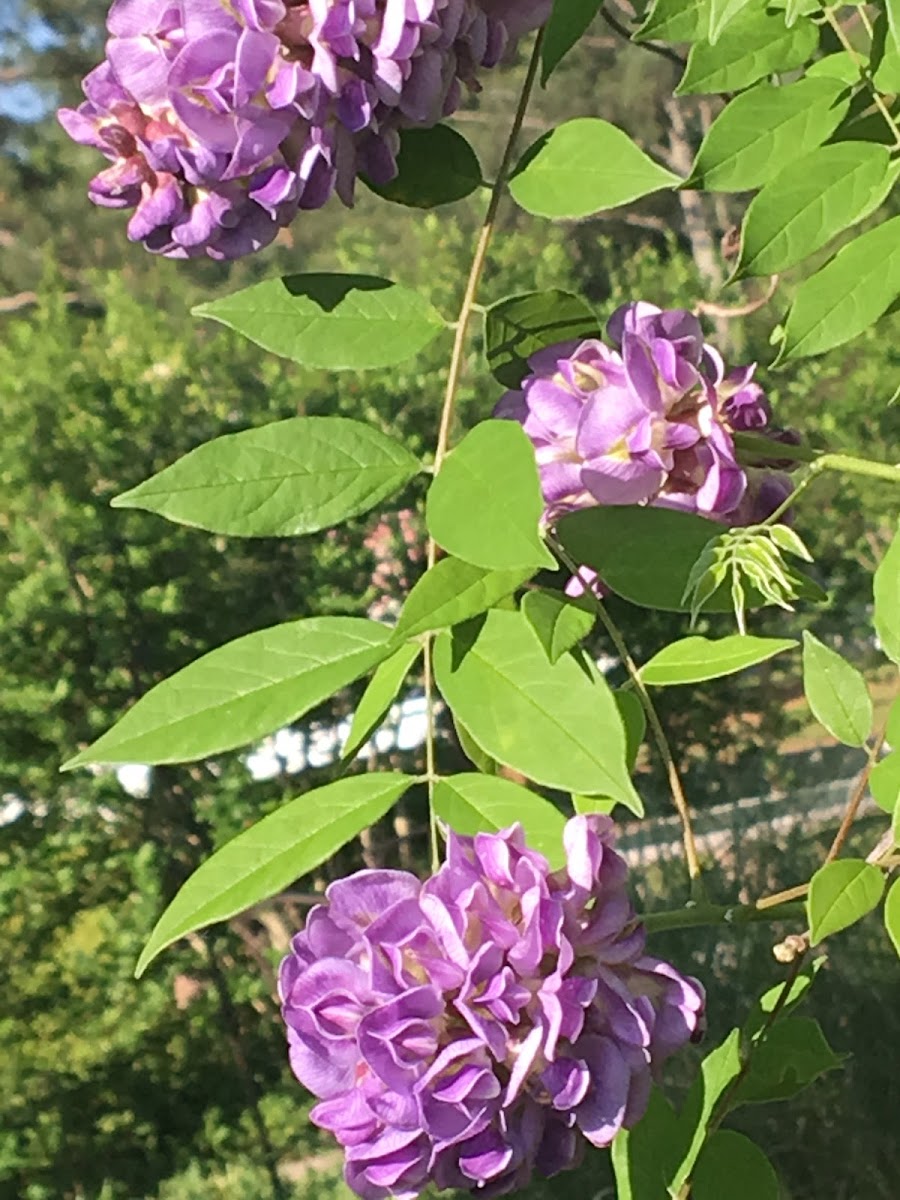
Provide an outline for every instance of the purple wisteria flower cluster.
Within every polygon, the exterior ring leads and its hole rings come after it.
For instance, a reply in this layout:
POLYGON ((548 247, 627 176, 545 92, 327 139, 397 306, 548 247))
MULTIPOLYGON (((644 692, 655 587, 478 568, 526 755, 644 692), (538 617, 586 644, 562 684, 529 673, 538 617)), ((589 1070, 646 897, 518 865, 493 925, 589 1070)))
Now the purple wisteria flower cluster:
POLYGON ((519 390, 504 395, 494 415, 519 421, 535 447, 548 522, 569 511, 596 505, 650 504, 689 511, 729 524, 753 524, 769 516, 792 490, 789 477, 763 472, 748 473, 738 462, 732 434, 750 431, 781 437, 783 432, 770 429, 771 409, 761 386, 753 380, 755 364, 727 370, 719 352, 705 341, 699 320, 686 310, 664 310, 640 300, 616 309, 606 326, 610 345, 598 339, 552 345, 529 358, 530 373, 519 390))
POLYGON ((567 867, 552 873, 545 858, 526 846, 521 826, 472 838, 450 833, 446 863, 426 883, 403 871, 365 870, 329 886, 326 904, 314 908, 281 968, 280 987, 293 1071, 318 1100, 311 1120, 334 1134, 345 1150, 346 1182, 364 1200, 415 1197, 427 1183, 498 1195, 524 1186, 535 1172, 547 1176, 576 1164, 587 1141, 602 1148, 641 1118, 661 1063, 700 1031, 705 997, 699 983, 645 952, 645 935, 626 894, 626 863, 616 851, 610 818, 594 815, 571 818, 564 830, 567 867))
POLYGON ((127 236, 157 253, 175 257, 237 258, 265 246, 303 209, 319 208, 335 191, 349 206, 360 172, 383 184, 394 176, 401 127, 433 124, 459 107, 463 87, 477 88, 477 70, 495 65, 509 39, 540 25, 548 16, 552 0, 115 0, 109 13, 106 58, 84 81, 85 104, 59 113, 63 126, 76 141, 100 150, 112 163, 92 180, 88 195, 98 205, 132 210, 127 236))

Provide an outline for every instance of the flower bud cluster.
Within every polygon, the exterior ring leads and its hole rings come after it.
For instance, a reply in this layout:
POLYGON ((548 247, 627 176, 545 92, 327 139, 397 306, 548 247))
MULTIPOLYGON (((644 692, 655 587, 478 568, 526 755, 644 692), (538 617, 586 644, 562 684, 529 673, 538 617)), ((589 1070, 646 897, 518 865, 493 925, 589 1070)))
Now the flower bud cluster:
POLYGON ((509 38, 541 24, 550 11, 548 0, 274 0, 115 0, 109 13, 106 58, 84 81, 86 100, 77 110, 62 109, 59 120, 74 140, 100 150, 112 164, 93 179, 88 194, 97 205, 132 210, 127 235, 153 252, 175 257, 236 258, 262 248, 303 209, 320 208, 334 192, 349 206, 359 173, 384 184, 394 176, 401 127, 433 124, 459 107, 463 87, 476 88, 478 70, 496 64, 509 38))
POLYGON ((705 997, 699 983, 644 952, 645 935, 626 894, 626 862, 615 852, 612 822, 606 816, 576 816, 565 826, 566 867, 553 873, 544 857, 528 849, 520 826, 472 838, 449 834, 447 862, 426 883, 403 871, 363 871, 329 886, 326 904, 314 908, 281 968, 280 987, 293 1071, 318 1100, 311 1119, 334 1134, 345 1150, 347 1183, 364 1200, 415 1197, 427 1183, 497 1195, 523 1187, 535 1172, 549 1176, 576 1163, 587 1142, 607 1147, 620 1129, 633 1127, 646 1108, 653 1078, 666 1058, 700 1032, 705 997))

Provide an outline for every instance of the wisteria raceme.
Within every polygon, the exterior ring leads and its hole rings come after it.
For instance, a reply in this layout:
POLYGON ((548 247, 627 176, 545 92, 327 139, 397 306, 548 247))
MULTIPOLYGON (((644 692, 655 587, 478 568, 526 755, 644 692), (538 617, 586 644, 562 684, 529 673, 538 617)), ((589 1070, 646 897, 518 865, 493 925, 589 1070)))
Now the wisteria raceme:
POLYGON ((478 69, 496 64, 509 38, 539 26, 549 14, 550 0, 277 0, 114 0, 108 19, 107 59, 84 79, 85 102, 76 110, 61 109, 60 121, 74 140, 100 150, 112 163, 91 182, 89 196, 98 205, 133 210, 127 235, 152 251, 174 257, 236 258, 263 247, 303 209, 319 208, 335 192, 350 205, 359 173, 384 184, 395 175, 400 128, 434 123, 459 106, 463 86, 476 88, 478 69))
POLYGON ((753 476, 749 493, 747 473, 738 463, 732 434, 736 432, 769 432, 771 410, 761 387, 753 379, 754 365, 727 371, 719 353, 705 341, 698 319, 685 310, 664 310, 640 300, 619 308, 608 321, 609 345, 598 339, 558 344, 539 351, 528 360, 531 371, 519 390, 505 394, 494 415, 519 420, 535 447, 548 521, 570 510, 601 504, 650 504, 695 512, 730 524, 752 511, 756 520, 764 519, 764 506, 773 500, 771 481, 760 472, 753 476))
POLYGON ((705 996, 699 983, 645 952, 645 934, 627 898, 625 861, 615 852, 612 822, 605 816, 571 818, 564 830, 567 867, 552 873, 545 858, 527 848, 521 826, 472 838, 449 834, 447 862, 424 884, 406 871, 366 870, 330 885, 324 904, 313 909, 281 967, 280 988, 293 1071, 319 1100, 311 1117, 345 1148, 345 1180, 363 1200, 415 1197, 427 1183, 498 1195, 524 1186, 534 1173, 548 1176, 576 1164, 587 1142, 607 1147, 620 1129, 632 1127, 645 1111, 652 1080, 665 1060, 700 1031, 705 996))

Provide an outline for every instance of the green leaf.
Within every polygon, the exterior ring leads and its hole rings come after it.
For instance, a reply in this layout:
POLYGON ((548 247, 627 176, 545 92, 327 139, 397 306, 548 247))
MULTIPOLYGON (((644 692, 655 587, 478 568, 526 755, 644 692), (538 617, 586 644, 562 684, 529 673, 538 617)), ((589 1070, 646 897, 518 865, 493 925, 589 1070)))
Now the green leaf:
MULTIPOLYGON (((683 597, 694 566, 706 546, 723 532, 721 525, 690 513, 644 506, 597 506, 562 517, 555 532, 568 553, 580 564, 593 568, 617 594, 643 607, 680 612, 690 611, 690 600, 683 597), (666 546, 665 557, 660 556, 659 546, 666 546)), ((700 607, 704 611, 731 612, 732 604, 728 582, 719 585, 700 607)), ((798 575, 799 595, 820 599, 824 593, 810 580, 798 575)), ((757 606, 765 601, 755 592, 748 595, 748 605, 757 606)))
POLYGON ((759 998, 744 1024, 743 1035, 749 1041, 757 1041, 761 1034, 768 1031, 768 1024, 777 1004, 779 1011, 779 1018, 785 1017, 802 1003, 813 984, 818 973, 827 961, 826 956, 822 955, 805 965, 791 983, 786 1000, 782 1001, 784 985, 780 983, 769 989, 759 998))
POLYGON ((857 922, 879 903, 884 889, 884 878, 879 868, 862 860, 854 859, 841 859, 822 866, 812 877, 807 898, 807 905, 811 942, 814 945, 857 922))
POLYGON ((400 774, 366 773, 313 790, 282 806, 224 845, 192 874, 160 917, 139 959, 135 973, 138 978, 161 951, 186 934, 224 920, 277 893, 331 857, 362 830, 381 818, 415 780, 400 774))
POLYGON ((869 143, 844 142, 819 148, 783 169, 752 201, 744 219, 741 252, 734 274, 735 278, 779 273, 798 263, 869 213, 873 203, 883 197, 886 181, 890 180, 890 155, 885 147, 869 143))
POLYGON ((669 1185, 684 1145, 684 1138, 676 1113, 662 1092, 654 1086, 645 1114, 633 1129, 620 1131, 611 1146, 611 1158, 617 1187, 616 1194, 617 1200, 672 1200, 669 1185))
POLYGON ((893 814, 897 810, 900 799, 900 751, 895 750, 875 765, 869 776, 869 789, 873 798, 882 810, 889 814, 893 814))
POLYGON ((558 289, 527 293, 507 298, 489 308, 485 316, 485 354, 493 376, 507 388, 518 388, 528 371, 527 359, 537 351, 556 343, 599 335, 601 323, 588 304, 578 296, 558 289))
POLYGON ((700 636, 692 636, 670 644, 652 658, 640 671, 644 683, 653 686, 667 686, 689 683, 695 683, 726 676, 763 662, 797 644, 794 639, 775 639, 736 634, 720 639, 710 639, 700 636))
POLYGON ((784 338, 777 362, 819 354, 843 344, 862 333, 887 311, 900 295, 900 215, 884 222, 853 240, 836 254, 827 265, 805 280, 798 289, 785 324, 784 338))
POLYGON ((895 94, 900 91, 900 0, 883 0, 886 22, 884 29, 884 42, 879 61, 875 70, 873 81, 877 89, 883 94, 895 94))
POLYGON ((552 218, 578 218, 631 202, 643 196, 680 183, 680 178, 653 161, 621 130, 605 121, 595 118, 577 118, 559 126, 541 138, 525 153, 510 181, 510 192, 520 206, 534 215, 552 218))
POLYGON ((735 1092, 734 1106, 749 1103, 764 1103, 791 1099, 823 1074, 840 1066, 843 1061, 830 1048, 817 1021, 812 1018, 795 1016, 777 1020, 756 1043, 748 1072, 735 1092))
POLYGON ((634 770, 639 751, 645 737, 647 721, 643 706, 635 693, 631 691, 619 689, 613 694, 621 716, 626 735, 626 762, 630 771, 634 770))
POLYGON ((403 644, 387 659, 378 666, 355 711, 348 736, 341 754, 342 761, 346 762, 353 758, 382 722, 394 702, 398 698, 406 677, 422 651, 421 644, 403 644))
POLYGON ((541 50, 542 72, 542 84, 546 86, 549 77, 566 55, 587 31, 600 10, 603 0, 554 0, 552 11, 545 28, 541 50))
POLYGON ((779 1200, 780 1190, 777 1175, 763 1151, 745 1135, 732 1130, 717 1130, 705 1145, 697 1162, 691 1185, 691 1200, 722 1200, 727 1196, 729 1200, 779 1200))
POLYGON ((762 82, 731 101, 712 124, 701 145, 686 185, 712 191, 740 191, 756 188, 778 174, 780 170, 820 145, 839 125, 849 106, 849 92, 840 81, 827 78, 807 78, 791 85, 778 87, 762 82))
POLYGON ((690 1175, 704 1144, 709 1122, 719 1101, 739 1075, 741 1069, 740 1030, 733 1029, 721 1044, 708 1053, 701 1064, 700 1074, 696 1077, 679 1118, 685 1145, 672 1177, 672 1194, 676 1195, 690 1175))
POLYGON ((196 448, 167 468, 112 501, 113 507, 145 509, 173 521, 232 536, 292 536, 322 530, 370 509, 403 486, 422 469, 418 461, 406 449, 370 425, 339 417, 297 417, 215 439, 196 448))
POLYGON ((895 663, 900 665, 900 530, 898 530, 875 573, 873 582, 874 602, 874 626, 883 652, 895 663))
POLYGON ((707 40, 713 45, 718 41, 722 33, 749 3, 758 3, 758 0, 709 0, 709 20, 707 40))
POLYGON ((551 663, 555 663, 561 656, 569 651, 591 632, 596 618, 592 610, 555 591, 538 589, 526 593, 521 604, 521 611, 537 636, 551 663))
POLYGON ((469 732, 455 716, 453 722, 463 753, 480 773, 487 775, 497 775, 499 770, 498 764, 480 747, 469 732))
POLYGON ((434 793, 434 807, 439 817, 458 833, 468 835, 505 829, 517 822, 523 826, 528 846, 546 857, 554 870, 562 866, 565 860, 563 845, 564 816, 554 805, 532 791, 507 779, 481 774, 460 774, 439 780, 434 793))
POLYGON ((413 128, 400 130, 400 147, 397 159, 398 174, 388 184, 377 184, 365 178, 366 185, 382 198, 408 207, 428 209, 461 200, 483 185, 483 177, 480 164, 474 150, 460 133, 443 123, 427 128, 413 128))
POLYGON ((533 446, 517 421, 489 420, 478 424, 447 457, 427 493, 426 518, 429 533, 447 552, 477 566, 501 570, 553 567, 557 564, 541 541, 539 526, 544 507, 533 446))
POLYGON ((737 91, 776 71, 786 71, 802 65, 812 54, 818 40, 818 30, 810 20, 800 19, 789 29, 780 14, 755 6, 739 14, 728 26, 714 47, 702 41, 695 43, 690 52, 686 69, 677 89, 678 95, 713 93, 737 91))
POLYGON ((439 636, 435 648, 435 669, 438 685, 453 714, 492 758, 525 774, 536 782, 568 792, 610 796, 640 815, 642 807, 627 770, 625 732, 612 692, 601 677, 589 675, 572 656, 565 656, 552 665, 522 614, 495 610, 489 612, 473 643, 465 626, 439 636))
POLYGON ((900 879, 896 879, 891 886, 885 902, 884 915, 885 926, 898 955, 900 955, 900 879))
POLYGON ((492 570, 476 566, 453 557, 448 557, 439 561, 419 579, 405 602, 395 629, 395 638, 410 638, 423 633, 450 627, 485 612, 526 582, 532 573, 531 569, 492 570))
POLYGON ((863 746, 871 731, 873 716, 872 702, 864 679, 859 671, 808 631, 803 631, 803 670, 805 695, 813 715, 836 739, 848 745, 863 746))
POLYGON ((649 40, 656 40, 675 43, 690 42, 700 39, 708 28, 708 20, 709 0, 656 0, 646 20, 632 36, 632 40, 640 44, 649 40))
POLYGON ((838 79, 848 85, 856 85, 860 78, 858 59, 853 56, 845 49, 828 55, 806 66, 805 71, 806 77, 826 77, 838 79))
POLYGON ((690 1174, 704 1143, 708 1124, 718 1101, 741 1069, 739 1031, 735 1028, 722 1044, 711 1051, 704 1060, 681 1113, 677 1115, 660 1091, 653 1088, 646 1114, 633 1130, 620 1133, 612 1145, 612 1159, 618 1191, 618 1200, 668 1200, 679 1193, 690 1174))
POLYGON ((64 770, 90 763, 129 763, 164 764, 197 760, 250 743, 290 723, 373 668, 388 655, 391 631, 381 624, 359 618, 319 617, 278 625, 241 637, 202 656, 149 691, 105 735, 65 764, 64 770))
POLYGON ((890 708, 885 728, 885 734, 887 743, 894 749, 900 749, 900 694, 894 700, 890 708))
POLYGON ((438 313, 417 292, 376 276, 307 273, 266 280, 230 295, 195 307, 192 314, 218 321, 270 351, 308 367, 334 370, 375 368, 393 365, 416 355, 447 326, 438 313))

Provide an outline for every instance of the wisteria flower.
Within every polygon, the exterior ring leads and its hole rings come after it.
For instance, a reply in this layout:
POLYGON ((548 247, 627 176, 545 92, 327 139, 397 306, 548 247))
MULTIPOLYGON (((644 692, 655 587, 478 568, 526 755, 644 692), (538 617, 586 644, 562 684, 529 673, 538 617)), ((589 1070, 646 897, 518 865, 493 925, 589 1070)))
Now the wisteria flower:
POLYGON ((566 868, 553 873, 544 857, 527 848, 520 825, 495 834, 449 837, 447 862, 424 884, 405 871, 365 870, 329 886, 325 904, 314 908, 281 967, 280 990, 294 1074, 319 1099, 311 1118, 344 1146, 346 1182, 364 1200, 415 1196, 429 1183, 498 1195, 524 1186, 535 1173, 548 1176, 575 1164, 587 1143, 606 1147, 621 1129, 633 1127, 645 1110, 652 1081, 667 1058, 699 1032, 705 999, 699 983, 645 952, 645 935, 626 894, 627 868, 615 849, 611 820, 594 815, 574 817, 565 827, 566 868))
POLYGON ((358 174, 384 184, 395 175, 400 128, 433 124, 459 107, 463 87, 478 88, 478 70, 495 65, 510 37, 537 27, 549 16, 550 0, 511 5, 510 0, 114 0, 107 22, 106 60, 84 80, 85 102, 77 109, 61 109, 59 120, 76 141, 100 150, 112 164, 92 181, 88 196, 99 205, 133 210, 127 235, 154 252, 176 257, 235 258, 263 247, 303 209, 320 208, 334 192, 351 205, 358 174))

